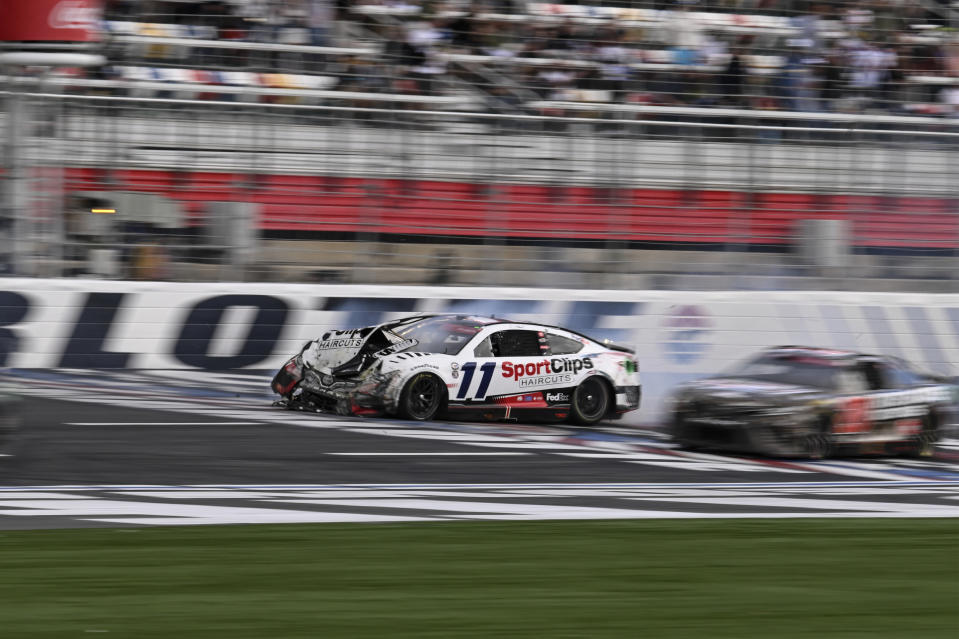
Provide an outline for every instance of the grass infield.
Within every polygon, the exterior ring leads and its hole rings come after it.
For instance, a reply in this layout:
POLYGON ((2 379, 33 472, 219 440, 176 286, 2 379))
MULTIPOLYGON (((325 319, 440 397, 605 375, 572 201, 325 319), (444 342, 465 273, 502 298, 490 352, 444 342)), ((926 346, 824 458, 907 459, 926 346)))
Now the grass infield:
POLYGON ((187 527, 0 532, 0 635, 11 638, 88 636, 240 638, 485 637, 723 637, 956 638, 959 634, 959 519, 781 519, 777 520, 665 520, 187 527))

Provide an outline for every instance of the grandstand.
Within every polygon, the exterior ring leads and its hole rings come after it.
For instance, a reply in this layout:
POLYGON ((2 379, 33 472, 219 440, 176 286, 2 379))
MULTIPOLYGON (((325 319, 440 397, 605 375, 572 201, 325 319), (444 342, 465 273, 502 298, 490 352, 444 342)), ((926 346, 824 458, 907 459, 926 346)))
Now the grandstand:
POLYGON ((13 99, 27 101, 28 125, 18 118, 17 164, 5 165, 5 216, 15 216, 15 197, 31 199, 36 218, 19 231, 30 247, 11 269, 19 273, 191 279, 550 285, 605 287, 955 289, 959 246, 959 60, 958 9, 929 0, 850 2, 612 2, 599 5, 501 2, 272 2, 268 0, 192 3, 107 1, 98 50, 106 63, 91 68, 6 66, 4 126, 14 126, 13 99), (91 204, 123 201, 114 218, 91 225, 84 216, 91 204))

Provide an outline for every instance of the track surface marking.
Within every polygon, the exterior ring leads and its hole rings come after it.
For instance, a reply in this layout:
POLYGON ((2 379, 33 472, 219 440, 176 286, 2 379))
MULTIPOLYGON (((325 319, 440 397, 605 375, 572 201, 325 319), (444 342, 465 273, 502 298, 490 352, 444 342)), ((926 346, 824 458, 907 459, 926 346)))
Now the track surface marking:
POLYGON ((566 518, 959 516, 959 440, 943 441, 932 459, 865 458, 812 462, 678 451, 658 430, 626 428, 612 423, 596 429, 514 424, 417 423, 378 419, 341 418, 290 412, 270 407, 262 375, 205 376, 203 381, 159 373, 44 372, 17 377, 28 400, 27 423, 11 456, 0 458, 0 528, 219 523, 484 519, 562 519, 566 518), (198 487, 218 486, 214 494, 198 487))

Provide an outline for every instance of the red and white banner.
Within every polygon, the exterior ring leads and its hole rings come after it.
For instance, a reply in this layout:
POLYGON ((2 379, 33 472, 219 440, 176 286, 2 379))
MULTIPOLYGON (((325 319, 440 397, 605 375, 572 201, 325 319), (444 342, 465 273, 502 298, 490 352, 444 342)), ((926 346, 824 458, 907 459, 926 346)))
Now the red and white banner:
POLYGON ((0 0, 0 41, 14 41, 33 42, 40 41, 85 42, 98 40, 99 23, 102 13, 102 0, 0 0))

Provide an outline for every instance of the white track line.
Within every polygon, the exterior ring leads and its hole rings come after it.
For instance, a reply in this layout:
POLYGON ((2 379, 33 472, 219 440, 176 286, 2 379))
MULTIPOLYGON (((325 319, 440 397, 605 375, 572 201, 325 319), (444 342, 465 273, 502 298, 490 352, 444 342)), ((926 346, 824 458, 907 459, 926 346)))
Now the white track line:
POLYGON ((244 421, 242 422, 68 422, 64 425, 71 426, 227 426, 250 425, 263 425, 263 423, 258 421, 244 421))
POLYGON ((506 456, 527 455, 534 454, 529 452, 519 452, 500 451, 496 452, 339 452, 325 453, 329 455, 350 456, 506 456))

